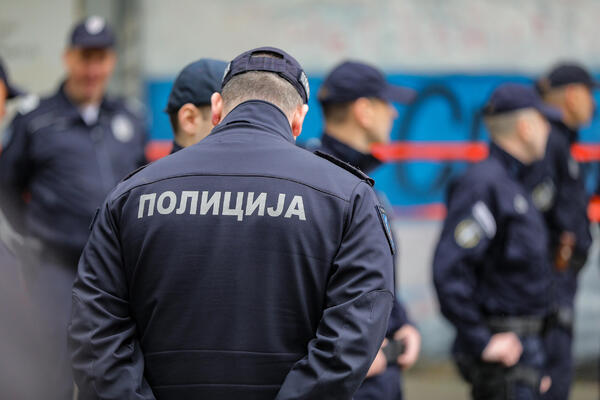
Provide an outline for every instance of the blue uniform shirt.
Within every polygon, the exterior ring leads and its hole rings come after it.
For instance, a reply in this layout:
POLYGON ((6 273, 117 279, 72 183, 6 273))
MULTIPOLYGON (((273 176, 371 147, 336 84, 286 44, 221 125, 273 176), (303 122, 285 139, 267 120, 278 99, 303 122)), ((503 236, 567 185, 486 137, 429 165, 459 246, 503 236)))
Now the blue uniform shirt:
POLYGON ((433 266, 433 276, 442 314, 457 328, 457 342, 468 353, 479 356, 492 336, 485 320, 491 316, 547 316, 549 309, 549 284, 548 241, 543 217, 533 204, 529 193, 521 183, 524 178, 525 166, 492 143, 489 158, 469 168, 466 173, 449 188, 447 203, 448 212, 434 257, 433 266))
POLYGON ((75 377, 84 400, 99 392, 106 399, 262 399, 349 399, 359 386, 383 340, 393 300, 393 274, 391 249, 370 179, 358 171, 350 172, 295 145, 287 117, 276 107, 263 101, 247 101, 234 108, 205 140, 149 165, 119 185, 110 195, 101 210, 81 259, 73 292, 73 311, 69 337, 75 377))
POLYGON ((95 212, 112 188, 125 176, 145 162, 144 151, 146 140, 146 130, 141 118, 127 107, 122 101, 105 98, 101 104, 97 121, 90 125, 86 124, 76 106, 69 100, 62 86, 57 93, 31 106, 32 110, 24 110, 16 116, 9 127, 0 160, 0 201, 16 227, 25 225, 26 232, 61 251, 77 253, 81 251, 89 235, 89 224, 95 212), (30 193, 30 200, 26 205, 22 197, 25 192, 30 193))

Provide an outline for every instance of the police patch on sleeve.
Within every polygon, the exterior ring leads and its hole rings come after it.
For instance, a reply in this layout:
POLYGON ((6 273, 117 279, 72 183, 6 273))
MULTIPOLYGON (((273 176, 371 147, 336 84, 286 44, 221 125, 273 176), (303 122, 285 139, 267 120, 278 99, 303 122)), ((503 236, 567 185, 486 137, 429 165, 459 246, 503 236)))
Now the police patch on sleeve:
POLYGON ((483 236, 483 231, 481 227, 474 219, 469 217, 461 221, 456 227, 454 233, 454 237, 457 244, 461 247, 467 249, 473 248, 479 244, 483 236))
POLYGON ((388 241, 392 255, 394 255, 396 251, 395 245, 392 234, 389 217, 388 217, 387 213, 383 207, 377 204, 376 209, 385 234, 388 241))

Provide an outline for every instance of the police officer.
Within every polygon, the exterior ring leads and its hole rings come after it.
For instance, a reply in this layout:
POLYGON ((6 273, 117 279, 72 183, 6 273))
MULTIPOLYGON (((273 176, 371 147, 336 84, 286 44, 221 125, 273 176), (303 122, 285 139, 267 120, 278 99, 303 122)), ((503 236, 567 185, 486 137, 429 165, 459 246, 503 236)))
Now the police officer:
POLYGON ((299 62, 280 49, 265 47, 248 51, 235 58, 227 67, 221 93, 212 94, 212 121, 217 127, 199 143, 157 161, 128 178, 111 193, 99 213, 80 263, 73 291, 74 307, 69 334, 74 371, 83 398, 126 399, 350 399, 364 378, 382 342, 393 302, 393 244, 385 215, 372 189, 373 181, 358 170, 325 155, 319 157, 294 145, 308 110, 309 86, 299 62))
POLYGON ((223 61, 210 59, 201 59, 186 66, 178 75, 171 90, 165 112, 168 114, 174 135, 174 139, 171 154, 198 142, 208 135, 212 129, 210 101, 212 94, 219 91, 224 71, 227 63, 223 61))
POLYGON ((553 314, 546 338, 546 349, 548 357, 548 367, 553 383, 552 387, 545 395, 544 399, 563 400, 568 399, 573 375, 572 340, 574 317, 574 302, 577 286, 577 275, 586 262, 592 240, 589 228, 590 224, 587 214, 588 196, 585 190, 584 177, 577 162, 571 157, 570 146, 578 141, 578 129, 591 121, 595 107, 592 91, 598 85, 586 69, 575 63, 562 63, 553 68, 537 82, 537 88, 546 103, 555 109, 554 118, 549 119, 552 128, 548 142, 547 154, 543 162, 531 174, 533 193, 538 198, 539 208, 544 212, 550 233, 553 287, 553 314), (544 194, 551 191, 552 197, 544 194), (552 201, 543 201, 551 197, 552 201))
POLYGON ((39 311, 40 363, 45 369, 45 399, 71 399, 73 385, 66 344, 66 331, 71 305, 70 293, 76 270, 77 261, 89 234, 89 224, 97 208, 111 189, 127 174, 144 163, 145 130, 139 115, 122 101, 105 97, 105 89, 116 62, 114 34, 101 17, 90 17, 74 27, 64 57, 67 74, 65 80, 55 94, 42 100, 28 99, 8 128, 8 139, 0 159, 0 199, 2 207, 13 221, 28 237, 29 246, 23 257, 27 257, 28 287, 32 302, 39 311))
MULTIPOLYGON (((347 61, 338 65, 328 74, 319 90, 319 98, 325 118, 325 132, 321 138, 320 150, 354 166, 367 174, 382 164, 369 150, 374 143, 389 143, 392 124, 398 113, 391 102, 405 104, 411 102, 416 95, 413 90, 389 84, 382 73, 374 67, 360 62, 347 61)), ((417 359, 420 346, 420 334, 410 322, 403 306, 397 299, 393 307, 386 335, 386 344, 379 354, 381 360, 386 353, 392 355, 391 347, 404 348, 401 355, 394 354, 389 363, 385 360, 379 366, 375 364, 354 397, 355 400, 365 399, 398 400, 402 398, 400 368, 409 368, 417 359)))
POLYGON ((453 355, 461 373, 471 385, 473 399, 539 399, 539 391, 548 389, 549 379, 541 379, 544 362, 542 335, 544 320, 549 311, 549 288, 550 284, 547 235, 542 215, 534 206, 530 195, 523 183, 527 166, 544 156, 549 128, 541 113, 548 112, 533 90, 527 86, 515 84, 503 84, 494 91, 485 108, 485 121, 492 140, 489 157, 469 170, 449 187, 447 202, 448 213, 435 253, 433 264, 433 277, 442 313, 456 327, 456 337, 453 348, 453 355))

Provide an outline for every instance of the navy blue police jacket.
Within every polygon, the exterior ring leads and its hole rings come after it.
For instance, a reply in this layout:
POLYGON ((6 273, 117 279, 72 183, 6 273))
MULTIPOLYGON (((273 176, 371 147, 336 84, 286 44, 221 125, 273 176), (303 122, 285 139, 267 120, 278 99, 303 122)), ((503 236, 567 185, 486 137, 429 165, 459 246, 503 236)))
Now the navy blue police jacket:
POLYGON ((69 339, 75 378, 84 399, 350 399, 363 379, 383 340, 393 300, 392 248, 370 178, 355 169, 352 173, 295 145, 289 122, 281 110, 268 102, 252 100, 239 105, 201 142, 147 166, 117 186, 100 210, 80 262, 73 290, 73 309, 69 339))
POLYGON ((534 206, 529 192, 523 185, 526 169, 524 165, 494 144, 490 144, 490 156, 485 160, 468 168, 465 174, 449 187, 447 202, 447 215, 435 253, 433 264, 433 278, 442 314, 454 325, 457 331, 455 349, 479 357, 489 340, 492 334, 486 323, 488 318, 496 316, 521 316, 544 317, 549 313, 549 291, 550 281, 547 234, 542 215, 534 206))
MULTIPOLYGON (((331 155, 359 169, 369 175, 373 170, 382 165, 381 161, 370 154, 362 153, 336 139, 330 135, 324 133, 321 138, 320 145, 317 150, 331 155)), ((386 337, 393 337, 394 333, 404 325, 409 323, 408 315, 402 303, 396 297, 390 318, 386 337)), ((398 248, 397 241, 395 247, 398 248)))
POLYGON ((103 202, 110 190, 129 173, 145 163, 144 149, 146 142, 146 128, 140 116, 122 101, 105 98, 101 103, 97 121, 89 126, 85 123, 77 107, 70 101, 62 84, 57 93, 40 101, 33 98, 27 99, 25 108, 16 116, 8 128, 0 159, 0 204, 12 220, 14 226, 61 252, 79 254, 83 248, 89 235, 89 224, 96 210, 103 202), (23 201, 24 193, 28 193, 29 201, 23 201))
POLYGON ((585 189, 584 177, 578 164, 571 155, 571 145, 578 140, 578 133, 557 119, 549 119, 551 130, 548 140, 545 159, 530 168, 526 183, 532 192, 534 203, 543 212, 548 227, 550 240, 550 257, 553 263, 556 257, 560 237, 563 232, 572 232, 575 236, 575 244, 572 256, 567 269, 562 271, 553 268, 552 276, 553 280, 553 301, 555 306, 562 306, 573 307, 577 285, 577 279, 578 273, 585 263, 592 240, 590 230, 590 223, 587 213, 589 197, 585 189))

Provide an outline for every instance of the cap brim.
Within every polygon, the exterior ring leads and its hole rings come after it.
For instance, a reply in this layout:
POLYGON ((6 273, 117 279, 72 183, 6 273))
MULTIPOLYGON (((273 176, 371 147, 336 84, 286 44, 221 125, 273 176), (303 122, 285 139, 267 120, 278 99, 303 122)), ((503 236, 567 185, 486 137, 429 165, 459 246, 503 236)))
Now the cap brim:
POLYGON ((417 96, 417 92, 413 89, 392 84, 388 84, 385 88, 381 94, 381 98, 386 101, 398 103, 403 104, 409 104, 413 102, 417 96))

